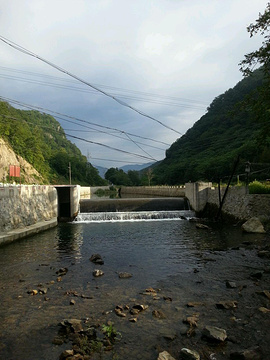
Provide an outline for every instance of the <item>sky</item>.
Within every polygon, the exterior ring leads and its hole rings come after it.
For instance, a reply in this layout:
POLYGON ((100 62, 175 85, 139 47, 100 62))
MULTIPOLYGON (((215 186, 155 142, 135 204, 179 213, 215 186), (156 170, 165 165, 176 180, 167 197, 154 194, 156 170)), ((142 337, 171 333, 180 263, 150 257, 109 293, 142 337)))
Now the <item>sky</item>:
POLYGON ((246 28, 258 18, 259 12, 264 13, 267 0, 73 0, 0 0, 0 97, 8 99, 11 105, 25 110, 21 103, 40 108, 42 112, 51 114, 59 121, 70 141, 75 143, 92 164, 108 168, 119 167, 129 164, 144 164, 164 159, 166 150, 207 112, 207 108, 216 97, 233 87, 243 78, 239 70, 239 63, 247 53, 257 49, 262 41, 260 35, 250 38, 246 28))

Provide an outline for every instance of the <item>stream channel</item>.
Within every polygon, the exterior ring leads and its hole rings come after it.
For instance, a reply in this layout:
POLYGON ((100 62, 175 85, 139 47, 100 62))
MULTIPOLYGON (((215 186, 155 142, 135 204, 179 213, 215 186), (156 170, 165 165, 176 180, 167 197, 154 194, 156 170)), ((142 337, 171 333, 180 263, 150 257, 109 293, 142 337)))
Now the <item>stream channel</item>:
POLYGON ((257 256, 258 250, 264 245, 265 235, 243 234, 239 226, 208 223, 209 230, 195 228, 197 223, 187 220, 194 215, 191 211, 182 210, 180 218, 119 221, 80 221, 64 224, 40 234, 0 247, 0 316, 1 320, 0 335, 0 359, 11 360, 57 360, 64 350, 73 348, 70 340, 58 345, 54 341, 60 329, 59 323, 66 319, 78 319, 91 326, 101 326, 111 320, 122 339, 116 342, 112 350, 94 354, 93 359, 139 359, 144 360, 157 359, 159 352, 166 350, 176 359, 180 359, 180 349, 184 347, 196 350, 203 359, 229 359, 231 353, 248 348, 258 348, 264 359, 270 359, 269 342, 269 331, 270 315, 258 311, 260 307, 269 308, 269 299, 262 292, 270 289, 268 260, 257 256), (221 344, 211 344, 202 338, 202 328, 206 325, 216 326, 227 330, 228 340, 221 344), (127 309, 136 304, 147 305, 145 310, 139 313, 135 323, 129 321, 130 316, 127 309), (188 337, 189 326, 183 322, 184 318, 196 314, 199 318, 194 332, 188 337), (218 309, 215 304, 225 300, 238 302, 234 309, 218 309), (103 265, 96 265, 88 259, 98 252, 104 261, 103 265), (123 306, 127 317, 118 317, 114 310, 117 305, 123 306), (93 277, 94 269, 101 269, 105 274, 100 277, 93 277), (133 277, 120 279, 119 272, 129 272, 133 277), (67 273, 59 278, 57 271, 62 268, 68 268, 67 273), (156 289, 155 296, 145 294, 148 288, 156 289), (227 289, 226 281, 234 281, 235 287, 227 289), (250 277, 255 272, 262 272, 260 279, 250 277), (152 315, 155 310, 164 315, 161 319, 152 315), (36 295, 31 294, 31 290, 38 290, 36 295))

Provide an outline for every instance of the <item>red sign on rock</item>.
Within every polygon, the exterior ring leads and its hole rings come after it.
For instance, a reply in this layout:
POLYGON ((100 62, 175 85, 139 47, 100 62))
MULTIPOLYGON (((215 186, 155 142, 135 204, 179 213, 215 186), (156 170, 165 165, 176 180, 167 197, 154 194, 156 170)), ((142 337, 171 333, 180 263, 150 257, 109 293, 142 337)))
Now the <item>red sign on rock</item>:
POLYGON ((9 170, 9 175, 12 177, 20 177, 20 166, 12 165, 10 165, 9 170))

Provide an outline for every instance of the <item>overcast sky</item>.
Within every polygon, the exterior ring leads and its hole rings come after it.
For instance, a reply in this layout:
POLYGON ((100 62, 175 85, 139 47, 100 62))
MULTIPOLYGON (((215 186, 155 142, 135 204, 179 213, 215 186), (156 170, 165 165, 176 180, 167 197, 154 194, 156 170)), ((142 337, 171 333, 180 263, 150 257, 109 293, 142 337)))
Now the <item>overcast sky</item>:
POLYGON ((263 0, 65 0, 0 0, 0 35, 87 82, 107 94, 113 96, 150 117, 145 117, 96 90, 63 73, 40 60, 23 53, 0 40, 0 96, 70 116, 87 122, 67 118, 63 120, 57 119, 68 134, 91 142, 68 137, 89 159, 92 164, 107 167, 118 167, 133 163, 141 164, 164 158, 166 149, 202 116, 214 98, 237 84, 242 78, 238 65, 245 54, 258 48, 263 40, 258 36, 250 39, 246 27, 257 19, 259 12, 263 13, 268 2, 263 0))

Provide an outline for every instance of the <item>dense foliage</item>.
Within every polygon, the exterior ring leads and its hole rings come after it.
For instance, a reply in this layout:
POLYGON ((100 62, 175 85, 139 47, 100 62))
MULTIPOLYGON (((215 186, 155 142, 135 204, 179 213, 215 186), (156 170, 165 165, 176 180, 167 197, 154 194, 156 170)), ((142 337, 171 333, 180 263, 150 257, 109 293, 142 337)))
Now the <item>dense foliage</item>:
MULTIPOLYGON (((154 169, 154 176, 153 181, 157 184, 167 184, 171 185, 200 180, 216 181, 230 175, 234 163, 237 157, 240 156, 240 162, 237 171, 238 174, 245 174, 245 164, 248 160, 252 163, 270 163, 270 134, 269 127, 262 132, 262 127, 261 122, 256 120, 258 116, 256 107, 251 106, 251 99, 256 100, 260 94, 260 90, 265 80, 265 76, 263 70, 257 70, 237 84, 234 88, 229 90, 215 98, 209 107, 207 113, 188 130, 186 134, 179 139, 167 150, 165 159, 158 165, 154 169)), ((266 100, 263 104, 267 107, 269 104, 266 100)), ((270 176, 262 172, 262 176, 270 176)))
POLYGON ((69 165, 70 163, 72 184, 89 185, 104 185, 107 183, 98 175, 98 171, 88 162, 86 157, 82 155, 79 149, 67 139, 61 126, 52 116, 35 111, 28 111, 16 109, 5 102, 0 102, 0 136, 9 142, 15 153, 21 156, 31 164, 42 176, 45 182, 54 184, 59 183, 65 184, 69 183, 69 165))

